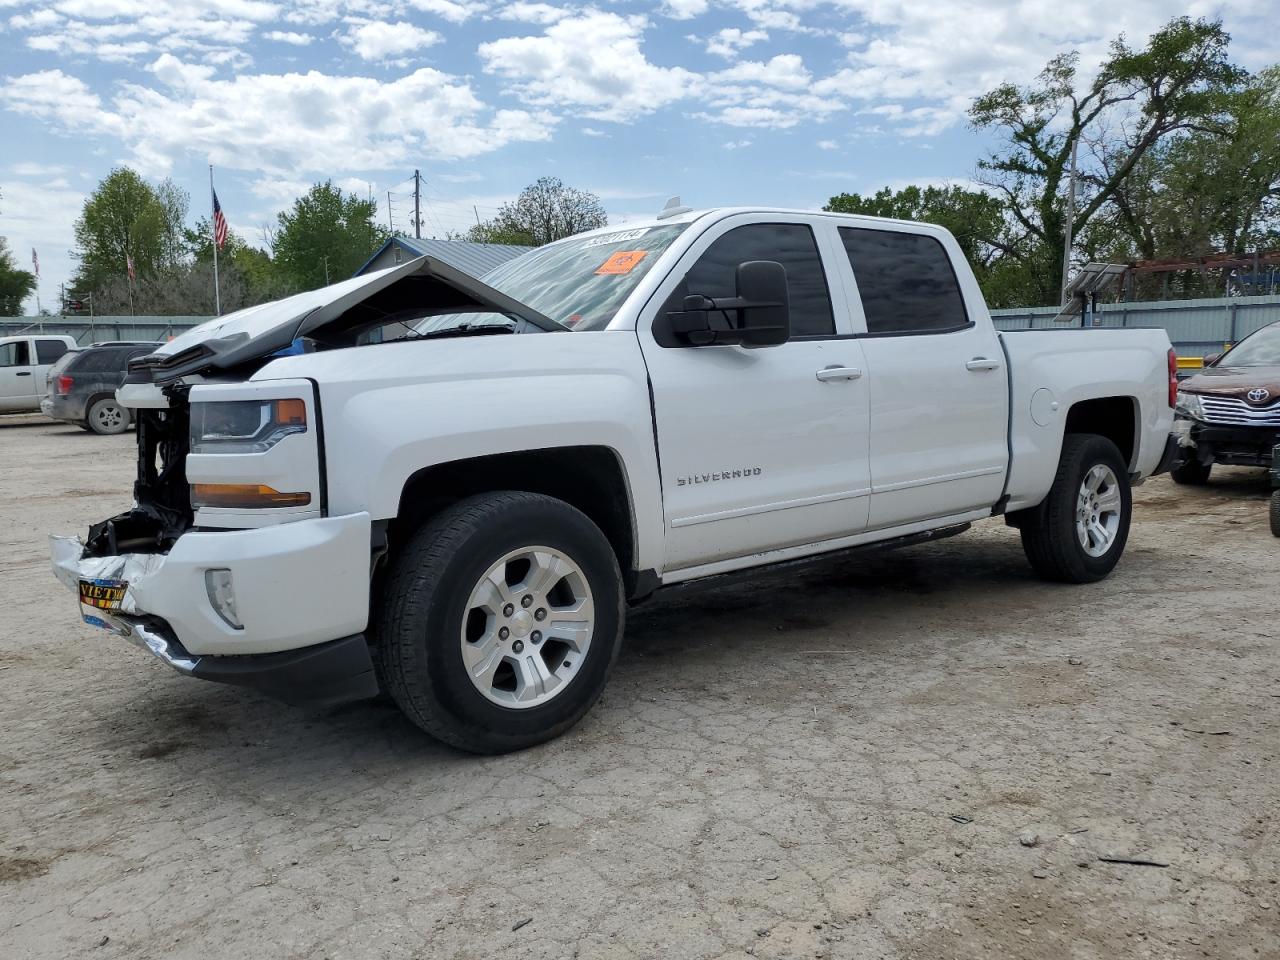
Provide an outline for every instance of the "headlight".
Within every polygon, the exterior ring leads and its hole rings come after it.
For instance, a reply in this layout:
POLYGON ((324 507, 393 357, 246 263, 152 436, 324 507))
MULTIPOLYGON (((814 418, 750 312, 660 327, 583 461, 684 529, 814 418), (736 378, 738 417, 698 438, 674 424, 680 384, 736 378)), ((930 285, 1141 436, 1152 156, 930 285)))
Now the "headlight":
POLYGON ((1179 391, 1177 395, 1175 411, 1193 419, 1204 420, 1204 415, 1200 395, 1179 391))
POLYGON ((265 452, 286 437, 307 431, 306 405, 302 399, 277 399, 273 400, 221 401, 192 402, 190 409, 190 452, 196 454, 237 454, 265 452))

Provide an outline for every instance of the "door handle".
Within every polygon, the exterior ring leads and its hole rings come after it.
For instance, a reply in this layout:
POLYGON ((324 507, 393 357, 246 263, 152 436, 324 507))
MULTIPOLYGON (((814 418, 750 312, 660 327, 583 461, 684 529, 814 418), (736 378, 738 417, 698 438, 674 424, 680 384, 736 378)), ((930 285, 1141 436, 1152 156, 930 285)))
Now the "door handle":
POLYGON ((23 377, 32 376, 32 373, 29 371, 22 371, 20 372, 16 372, 16 377, 23 377))
POLYGON ((998 369, 1001 367, 1001 362, 997 359, 990 359, 983 357, 976 357, 965 363, 966 369, 972 371, 982 371, 998 369))
POLYGON ((857 380, 864 374, 861 369, 836 365, 832 365, 816 371, 816 380, 823 382, 857 380))

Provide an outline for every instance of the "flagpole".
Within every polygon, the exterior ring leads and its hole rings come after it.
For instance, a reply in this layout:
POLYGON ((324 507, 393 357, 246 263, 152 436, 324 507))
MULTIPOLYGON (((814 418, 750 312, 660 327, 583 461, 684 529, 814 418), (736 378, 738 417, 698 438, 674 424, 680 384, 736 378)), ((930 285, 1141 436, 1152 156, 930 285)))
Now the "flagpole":
MULTIPOLYGON (((218 265, 218 248, 216 232, 216 224, 211 213, 211 239, 213 247, 213 258, 215 305, 215 316, 221 316, 218 265)), ((214 196, 213 173, 212 164, 209 164, 209 174, 211 193, 211 212, 214 196)))

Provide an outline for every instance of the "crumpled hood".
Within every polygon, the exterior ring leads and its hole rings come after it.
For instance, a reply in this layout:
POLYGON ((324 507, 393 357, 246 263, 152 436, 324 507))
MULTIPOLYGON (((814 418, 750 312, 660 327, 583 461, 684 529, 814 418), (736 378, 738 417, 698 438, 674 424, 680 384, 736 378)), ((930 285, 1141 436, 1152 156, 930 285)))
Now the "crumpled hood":
POLYGON ((294 340, 333 322, 363 302, 381 294, 390 294, 396 284, 412 285, 414 303, 457 310, 482 309, 519 318, 549 332, 568 329, 530 307, 434 257, 421 257, 401 265, 346 280, 326 287, 237 311, 186 331, 147 356, 132 362, 126 383, 165 381, 208 369, 224 369, 277 352, 289 346, 294 340))
POLYGON ((1253 403, 1263 405, 1275 402, 1280 396, 1280 365, 1233 367, 1224 364, 1208 368, 1179 384, 1181 390, 1191 393, 1234 397, 1253 403), (1260 400, 1251 400, 1249 393, 1262 390, 1267 394, 1260 400))

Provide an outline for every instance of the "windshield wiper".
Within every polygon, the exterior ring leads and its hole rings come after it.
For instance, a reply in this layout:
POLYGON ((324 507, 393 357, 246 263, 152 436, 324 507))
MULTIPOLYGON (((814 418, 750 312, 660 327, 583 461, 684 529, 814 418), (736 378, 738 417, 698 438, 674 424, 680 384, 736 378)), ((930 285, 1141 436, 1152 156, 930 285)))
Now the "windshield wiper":
POLYGON ((409 332, 405 335, 396 339, 404 341, 413 340, 422 340, 462 336, 474 336, 515 333, 516 324, 508 326, 496 324, 473 324, 464 323, 451 328, 421 332, 409 332))

